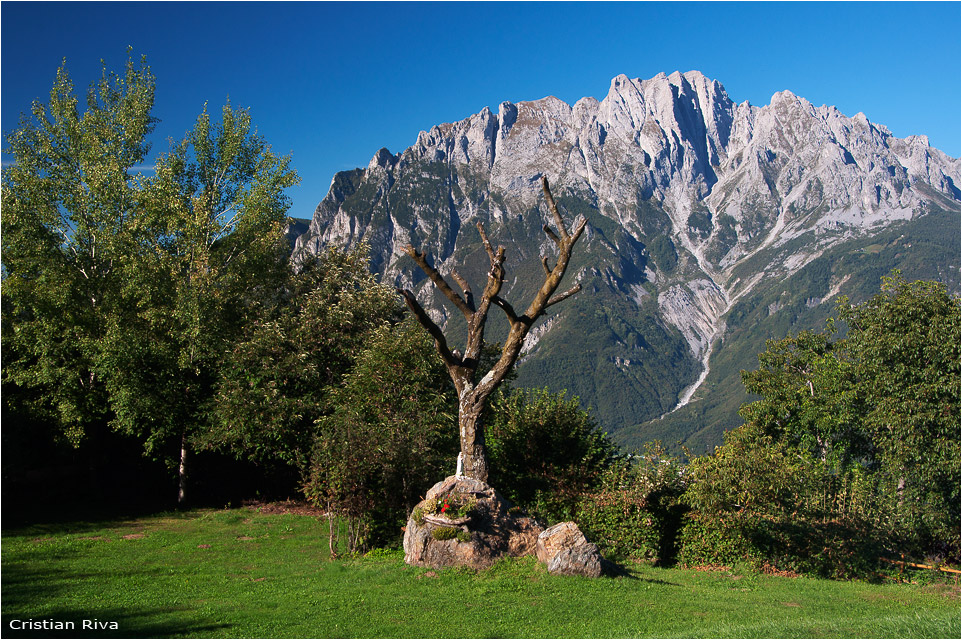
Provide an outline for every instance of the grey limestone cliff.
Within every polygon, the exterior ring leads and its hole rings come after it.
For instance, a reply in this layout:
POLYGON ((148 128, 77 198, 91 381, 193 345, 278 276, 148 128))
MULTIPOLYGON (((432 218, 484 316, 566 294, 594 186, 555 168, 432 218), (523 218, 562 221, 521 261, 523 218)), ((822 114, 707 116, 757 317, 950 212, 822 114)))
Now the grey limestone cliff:
MULTIPOLYGON (((587 97, 571 106, 553 97, 486 109, 460 122, 439 125, 420 133, 412 146, 395 155, 381 148, 366 168, 336 174, 307 231, 296 240, 295 259, 303 259, 327 245, 350 246, 363 240, 371 244, 371 263, 385 281, 412 287, 443 323, 451 316, 401 248, 408 243, 430 252, 442 273, 460 265, 482 267, 474 221, 483 221, 493 240, 508 248, 506 297, 524 297, 537 277, 539 254, 552 255, 541 228, 545 213, 540 201, 539 176, 547 174, 563 210, 589 219, 585 242, 569 271, 568 281, 584 284, 578 302, 560 305, 532 337, 520 369, 521 383, 567 389, 598 410, 603 423, 613 430, 648 421, 689 402, 706 380, 713 359, 727 344, 729 315, 763 289, 785 284, 821 257, 829 258, 855 240, 874 238, 880 231, 938 214, 959 225, 960 161, 930 146, 924 135, 899 139, 860 113, 850 117, 829 106, 818 107, 786 90, 775 94, 767 106, 734 103, 720 83, 692 70, 643 80, 617 76, 602 101, 587 97), (579 351, 565 355, 560 344, 579 351)), ((840 266, 830 270, 806 300, 812 309, 855 284, 840 266)), ((958 280, 956 268, 932 276, 958 280)))

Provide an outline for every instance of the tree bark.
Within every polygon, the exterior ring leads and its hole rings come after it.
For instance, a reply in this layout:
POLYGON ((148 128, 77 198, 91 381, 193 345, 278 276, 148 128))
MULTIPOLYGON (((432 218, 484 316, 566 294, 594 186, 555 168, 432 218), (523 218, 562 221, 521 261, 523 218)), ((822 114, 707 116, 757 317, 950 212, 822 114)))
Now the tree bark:
POLYGON ((463 475, 483 482, 487 482, 489 471, 486 452, 482 416, 487 397, 479 398, 475 389, 466 394, 459 407, 459 428, 461 452, 463 457, 463 475))

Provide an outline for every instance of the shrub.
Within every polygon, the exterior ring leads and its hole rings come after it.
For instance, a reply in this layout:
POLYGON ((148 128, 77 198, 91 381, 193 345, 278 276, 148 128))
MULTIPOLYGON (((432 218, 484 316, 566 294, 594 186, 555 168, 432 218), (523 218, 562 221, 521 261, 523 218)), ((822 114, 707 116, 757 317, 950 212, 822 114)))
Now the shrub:
POLYGON ((693 509, 685 518, 679 541, 680 547, 678 561, 688 565, 723 565, 746 564, 752 568, 784 571, 836 578, 848 578, 867 575, 874 571, 881 545, 857 504, 864 492, 864 474, 855 469, 842 474, 827 461, 812 458, 807 451, 771 438, 752 425, 746 425, 727 434, 725 443, 711 455, 697 458, 689 465, 691 482, 682 499, 693 509))
POLYGON ((879 569, 877 561, 881 545, 870 529, 838 521, 815 522, 772 517, 746 511, 733 513, 705 513, 693 512, 687 515, 681 534, 679 563, 690 566, 709 565, 746 566, 761 571, 779 571, 829 578, 846 579, 870 576, 879 569))
POLYGON ((597 544, 605 557, 614 560, 649 560, 665 564, 673 561, 677 544, 676 539, 686 507, 680 501, 688 479, 683 467, 677 459, 670 457, 657 442, 647 446, 644 453, 633 457, 630 464, 617 466, 606 472, 601 489, 587 494, 579 502, 575 519, 588 538, 597 544))
POLYGON ((608 560, 621 561, 628 559, 639 560, 657 560, 660 543, 660 538, 654 514, 646 509, 646 505, 628 490, 603 490, 588 495, 579 505, 575 520, 588 539, 598 545, 599 549, 608 560))
POLYGON ((680 534, 678 562, 683 565, 691 566, 708 565, 722 565, 731 566, 746 563, 758 569, 761 561, 748 542, 749 538, 743 530, 743 520, 735 515, 727 513, 707 513, 696 511, 686 514, 680 534))
POLYGON ((492 405, 487 424, 487 439, 491 472, 490 483, 510 500, 519 504, 533 514, 550 522, 556 522, 572 518, 583 493, 598 487, 605 472, 614 462, 617 449, 587 412, 581 409, 578 398, 567 398, 565 393, 552 394, 545 390, 517 390, 510 393, 499 393, 492 405))

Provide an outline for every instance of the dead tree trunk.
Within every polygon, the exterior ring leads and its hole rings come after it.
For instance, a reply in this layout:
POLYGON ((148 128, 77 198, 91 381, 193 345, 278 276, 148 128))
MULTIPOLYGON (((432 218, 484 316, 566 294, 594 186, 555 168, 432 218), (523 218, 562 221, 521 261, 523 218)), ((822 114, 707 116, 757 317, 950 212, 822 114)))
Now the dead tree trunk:
POLYGON ((476 300, 468 283, 454 270, 450 274, 464 294, 457 293, 447 281, 428 261, 427 256, 408 245, 405 250, 437 287, 464 314, 468 327, 468 336, 463 353, 449 347, 441 329, 427 314, 410 290, 399 290, 415 317, 430 333, 453 381, 459 397, 459 420, 460 440, 465 476, 487 482, 488 468, 481 417, 488 398, 502 382, 519 356, 526 336, 537 319, 551 306, 577 293, 581 287, 577 285, 563 293, 554 295, 567 270, 573 247, 583 232, 587 220, 581 218, 571 233, 567 229, 549 189, 547 178, 542 177, 542 188, 557 234, 545 223, 544 231, 558 248, 558 258, 553 268, 549 267, 548 257, 541 257, 546 279, 526 310, 520 314, 499 295, 505 276, 505 247, 493 248, 481 224, 477 225, 491 265, 480 300, 476 300), (476 375, 484 342, 484 330, 491 304, 498 306, 507 316, 510 327, 499 361, 477 382, 476 375))

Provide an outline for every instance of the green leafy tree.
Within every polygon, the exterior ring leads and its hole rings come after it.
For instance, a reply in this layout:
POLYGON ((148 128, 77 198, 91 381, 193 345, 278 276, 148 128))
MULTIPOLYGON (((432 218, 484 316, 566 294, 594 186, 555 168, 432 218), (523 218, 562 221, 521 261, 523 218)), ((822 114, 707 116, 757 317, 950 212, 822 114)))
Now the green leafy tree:
POLYGON ((870 444, 861 425, 862 404, 856 392, 854 375, 845 340, 832 341, 835 334, 834 322, 830 320, 824 332, 803 331, 779 340, 768 340, 765 352, 759 355, 759 369, 741 374, 747 391, 759 395, 761 399, 743 406, 739 412, 744 419, 775 440, 797 446, 817 458, 830 459, 844 466, 869 454, 870 444))
POLYGON ((424 489, 454 467, 458 449, 458 439, 449 427, 457 412, 457 397, 445 382, 447 369, 432 347, 431 340, 418 325, 408 321, 397 325, 384 325, 374 330, 354 367, 330 396, 331 413, 319 419, 305 492, 314 503, 347 519, 351 551, 395 541, 410 509, 418 502, 424 489))
POLYGON ((805 332, 769 343, 756 372, 742 373, 747 389, 763 397, 740 410, 747 424, 727 435, 724 446, 690 464, 692 481, 684 499, 694 509, 683 539, 683 557, 695 562, 725 562, 742 557, 835 576, 867 571, 882 547, 871 541, 881 539, 890 551, 939 554, 959 558, 960 498, 960 374, 960 303, 937 282, 907 282, 897 273, 883 279, 882 292, 858 306, 841 299, 838 316, 848 326, 845 339, 836 339, 832 321, 824 333, 805 332))
POLYGON ((278 295, 261 303, 257 318, 246 325, 242 336, 234 343, 220 370, 214 406, 215 424, 199 438, 205 448, 230 450, 234 455, 264 465, 283 465, 306 474, 316 432, 315 422, 331 411, 330 395, 353 366, 377 327, 400 320, 402 308, 394 289, 378 284, 368 267, 369 246, 361 244, 346 253, 332 247, 315 260, 304 263, 298 271, 290 270, 278 295))
POLYGON ((205 110, 188 136, 157 162, 154 177, 136 174, 148 156, 155 81, 143 58, 139 66, 129 60, 123 77, 105 71, 88 93, 84 112, 65 67, 59 69, 48 106, 38 103, 6 141, 16 164, 3 170, 4 388, 24 389, 24 397, 76 444, 91 425, 108 422, 114 429, 137 436, 149 454, 162 457, 172 448, 178 451, 171 458, 179 464, 183 499, 189 438, 207 423, 217 364, 240 327, 286 267, 283 227, 288 202, 282 191, 297 180, 287 158, 278 158, 253 130, 248 112, 225 107, 221 122, 214 123, 205 110))
POLYGON ((897 272, 883 279, 882 292, 861 305, 849 306, 846 299, 839 304, 840 318, 849 325, 849 353, 854 364, 857 392, 864 404, 863 427, 874 448, 874 457, 891 488, 896 534, 927 549, 939 541, 951 545, 953 555, 959 556, 961 468, 960 461, 960 305, 959 297, 949 295, 941 282, 907 282, 897 272))
POLYGON ((5 389, 23 389, 34 412, 57 425, 60 433, 77 445, 91 426, 110 419, 106 381, 110 374, 102 359, 102 345, 112 318, 127 311, 134 304, 125 285, 125 266, 137 241, 135 226, 143 180, 136 172, 149 153, 147 137, 156 124, 151 114, 156 82, 143 58, 138 65, 130 58, 121 76, 104 69, 100 79, 90 87, 84 102, 77 95, 65 64, 59 69, 47 105, 38 101, 6 140, 13 164, 2 171, 3 344, 5 389))
POLYGON ((726 434, 724 445, 716 448, 712 455, 698 457, 691 461, 688 470, 691 480, 685 501, 693 508, 704 513, 745 512, 778 518, 806 513, 806 501, 811 492, 813 476, 810 472, 818 460, 788 441, 765 434, 757 426, 749 424, 726 434))
POLYGON ((688 466, 689 483, 682 500, 692 509, 685 517, 679 540, 679 561, 689 565, 715 564, 720 565, 746 564, 758 570, 771 569, 830 577, 864 576, 877 569, 876 560, 880 549, 877 536, 855 503, 863 495, 858 491, 860 483, 864 483, 864 471, 860 466, 842 474, 836 465, 788 441, 765 434, 758 425, 747 424, 726 434, 725 443, 709 455, 697 457, 688 466))
POLYGON ((286 158, 278 157, 253 129, 249 112, 225 105, 220 123, 212 121, 205 107, 191 132, 157 163, 156 176, 145 183, 140 199, 141 209, 136 219, 137 241, 124 270, 126 296, 136 302, 134 308, 112 316, 103 360, 115 374, 107 379, 115 427, 141 439, 152 455, 174 444, 179 478, 179 502, 185 502, 188 454, 193 440, 210 427, 215 384, 221 360, 262 300, 280 285, 286 268, 286 243, 283 233, 289 201, 283 190, 298 181, 286 158))

